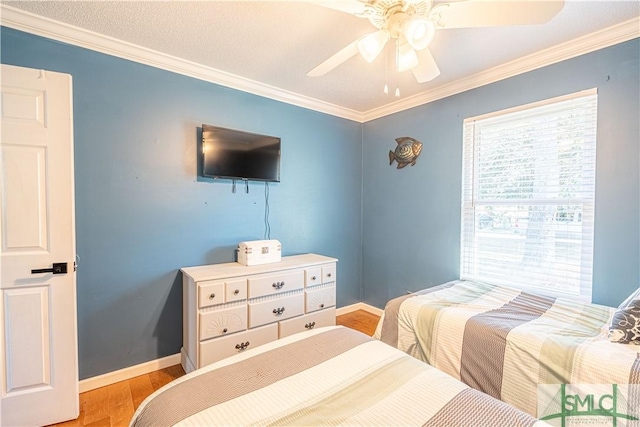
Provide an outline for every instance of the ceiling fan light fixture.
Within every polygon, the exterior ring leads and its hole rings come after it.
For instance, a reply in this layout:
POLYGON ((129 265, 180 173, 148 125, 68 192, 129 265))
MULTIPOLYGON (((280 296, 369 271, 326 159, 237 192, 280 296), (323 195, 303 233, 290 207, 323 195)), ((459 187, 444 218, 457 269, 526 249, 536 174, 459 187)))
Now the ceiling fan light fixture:
POLYGON ((418 18, 407 21, 403 26, 403 34, 408 42, 414 49, 419 51, 425 49, 430 44, 434 37, 436 28, 432 21, 424 19, 418 18))
POLYGON ((418 65, 418 59, 415 51, 410 44, 406 43, 401 43, 399 42, 397 50, 397 70, 400 72, 407 71, 413 68, 418 65))
POLYGON ((358 40, 357 45, 358 50, 365 60, 370 63, 379 55, 389 38, 389 33, 385 30, 380 30, 364 36, 358 40))

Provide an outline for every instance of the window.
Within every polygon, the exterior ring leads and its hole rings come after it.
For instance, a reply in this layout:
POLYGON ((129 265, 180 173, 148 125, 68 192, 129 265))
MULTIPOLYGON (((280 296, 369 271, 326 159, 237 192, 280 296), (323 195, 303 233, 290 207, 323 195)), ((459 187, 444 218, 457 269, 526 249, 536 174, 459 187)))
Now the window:
POLYGON ((570 95, 465 120, 464 127, 461 258, 461 278, 518 287, 560 296, 573 296, 591 300, 594 215, 597 96, 594 89, 570 95))

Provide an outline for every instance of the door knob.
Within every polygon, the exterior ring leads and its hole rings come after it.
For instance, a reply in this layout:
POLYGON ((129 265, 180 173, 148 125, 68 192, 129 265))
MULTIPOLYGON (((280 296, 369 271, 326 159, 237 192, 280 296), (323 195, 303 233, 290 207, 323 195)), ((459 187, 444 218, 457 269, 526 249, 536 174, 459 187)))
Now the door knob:
POLYGON ((58 274, 66 274, 67 272, 67 263, 52 263, 52 268, 38 269, 31 270, 31 274, 49 273, 58 274))

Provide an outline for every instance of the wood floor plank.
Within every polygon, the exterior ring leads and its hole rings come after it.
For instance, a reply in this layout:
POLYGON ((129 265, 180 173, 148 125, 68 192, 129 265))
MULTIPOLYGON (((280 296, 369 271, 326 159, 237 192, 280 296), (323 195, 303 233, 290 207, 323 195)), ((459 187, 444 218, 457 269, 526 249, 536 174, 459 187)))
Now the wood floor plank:
POLYGON ((152 384, 154 391, 160 388, 173 380, 173 376, 166 372, 166 368, 156 371, 152 372, 148 374, 152 384))
MULTIPOLYGON (((100 427, 127 426, 133 413, 145 398, 156 390, 175 379, 185 374, 180 364, 169 367, 114 384, 80 394, 80 415, 78 419, 51 426, 52 427, 100 427)), ((369 335, 373 334, 379 320, 377 315, 361 310, 337 316, 336 323, 360 331, 369 335)))
POLYGON ((353 312, 347 313, 336 318, 336 324, 358 330, 370 336, 372 336, 377 326, 380 317, 372 313, 362 310, 358 310, 353 312))
POLYGON ((134 409, 137 409, 144 399, 153 393, 154 389, 148 374, 145 374, 140 376, 132 378, 129 381, 134 409))
POLYGON ((180 364, 177 365, 171 366, 165 369, 166 373, 170 376, 171 376, 172 380, 180 377, 186 374, 184 370, 180 364))
MULTIPOLYGON (((84 427, 111 427, 111 420, 110 416, 102 419, 93 422, 89 424, 84 424, 84 427)), ((127 424, 125 426, 129 424, 127 422, 127 424)))
POLYGON ((127 426, 133 415, 134 409, 129 380, 126 380, 107 386, 108 392, 110 423, 112 427, 127 426))
POLYGON ((110 416, 109 411, 109 406, 108 391, 107 387, 103 387, 80 394, 81 411, 83 412, 83 425, 88 425, 96 421, 111 417, 110 416))

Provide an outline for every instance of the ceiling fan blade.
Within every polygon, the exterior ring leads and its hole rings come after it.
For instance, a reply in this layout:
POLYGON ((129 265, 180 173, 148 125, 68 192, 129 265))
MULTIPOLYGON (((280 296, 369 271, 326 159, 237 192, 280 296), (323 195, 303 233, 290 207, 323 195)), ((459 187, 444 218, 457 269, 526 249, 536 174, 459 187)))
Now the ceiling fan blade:
POLYGON ((440 75, 440 71, 429 49, 425 49, 417 52, 418 58, 418 65, 411 69, 418 83, 424 83, 430 81, 434 79, 440 75))
POLYGON ((324 7, 356 15, 360 15, 364 13, 366 5, 366 3, 358 0, 302 0, 302 1, 315 4, 324 7))
POLYGON ((542 24, 552 19, 564 6, 564 0, 469 0, 442 4, 434 7, 430 14, 438 28, 448 29, 459 28, 516 25, 542 24))
POLYGON ((359 52, 357 45, 358 39, 345 47, 316 67, 307 73, 307 75, 312 77, 316 77, 324 75, 336 67, 349 59, 355 55, 359 52))

